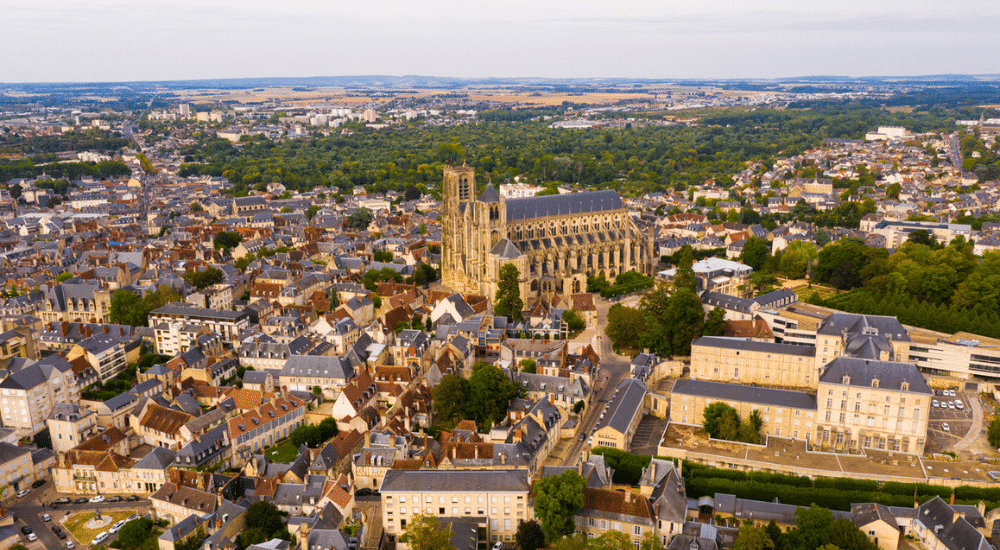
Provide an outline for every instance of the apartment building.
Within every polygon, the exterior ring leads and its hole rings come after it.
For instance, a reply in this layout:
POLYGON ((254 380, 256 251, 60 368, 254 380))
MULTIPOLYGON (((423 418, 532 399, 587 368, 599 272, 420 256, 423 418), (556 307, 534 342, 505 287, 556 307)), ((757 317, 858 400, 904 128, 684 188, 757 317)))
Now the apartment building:
POLYGON ((47 420, 53 450, 58 454, 67 452, 95 433, 98 425, 96 413, 88 409, 82 408, 76 403, 56 403, 47 420))
POLYGON ((837 357, 845 355, 879 361, 904 361, 908 357, 911 340, 907 331, 895 317, 889 316, 860 315, 856 314, 836 312, 825 318, 817 328, 815 354, 817 368, 822 368, 837 357))
POLYGON ((601 414, 596 424, 590 444, 592 446, 608 447, 627 450, 644 412, 649 409, 644 405, 648 392, 644 382, 631 378, 626 378, 618 386, 611 400, 601 414))
POLYGON ((85 281, 79 278, 75 278, 57 285, 47 292, 43 301, 43 306, 38 313, 43 322, 77 322, 104 323, 108 321, 108 315, 110 310, 111 292, 103 288, 100 283, 94 280, 85 281))
POLYGON ((1000 377, 1000 340, 964 332, 957 333, 946 338, 911 331, 910 335, 912 340, 909 346, 907 361, 913 363, 924 373, 958 377, 967 379, 976 376, 996 379, 1000 377))
POLYGON ((220 336, 225 344, 232 345, 239 334, 251 325, 250 313, 246 311, 217 310, 197 307, 183 302, 175 302, 152 311, 149 316, 149 326, 154 328, 158 354, 175 355, 188 349, 195 338, 189 336, 185 339, 182 333, 191 333, 191 326, 214 332, 220 336))
POLYGON ((915 366, 908 363, 889 362, 847 357, 839 357, 831 362, 820 377, 817 396, 817 433, 815 442, 824 450, 852 452, 864 447, 922 454, 926 440, 929 412, 933 393, 915 366))
POLYGON ((769 435, 810 441, 815 430, 817 409, 816 397, 809 393, 760 387, 750 387, 734 384, 683 379, 676 381, 673 388, 669 419, 671 423, 701 426, 704 420, 704 410, 713 403, 722 402, 735 408, 741 419, 747 419, 754 410, 758 411, 763 422, 760 432, 762 436, 769 435))
POLYGON ((707 336, 693 340, 691 355, 691 379, 750 385, 791 387, 798 388, 815 388, 819 369, 816 363, 816 348, 812 346, 779 343, 761 342, 743 338, 719 337, 707 336))
POLYGON ((479 521, 478 527, 485 529, 489 541, 512 541, 520 520, 527 520, 532 517, 529 502, 530 483, 527 470, 469 470, 460 472, 427 470, 389 470, 385 475, 380 488, 382 507, 382 522, 387 534, 403 550, 408 546, 398 544, 398 537, 405 531, 407 523, 416 515, 427 515, 442 518, 470 518, 479 521))
POLYGON ((15 429, 19 437, 31 436, 44 428, 48 418, 57 403, 77 403, 80 398, 79 391, 74 381, 72 365, 60 356, 53 355, 10 375, 0 382, 0 418, 5 426, 15 429))
POLYGON ((279 440, 288 436, 296 428, 304 424, 307 405, 305 401, 292 395, 282 395, 228 420, 228 436, 233 452, 234 461, 242 463, 265 448, 272 446, 279 440))

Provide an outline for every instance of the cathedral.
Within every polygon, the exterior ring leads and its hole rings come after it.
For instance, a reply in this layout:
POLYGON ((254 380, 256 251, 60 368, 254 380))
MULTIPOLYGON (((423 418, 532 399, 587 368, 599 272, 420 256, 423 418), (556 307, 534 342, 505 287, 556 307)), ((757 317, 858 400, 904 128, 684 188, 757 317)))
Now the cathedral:
POLYGON ((483 295, 492 300, 496 292, 500 268, 509 262, 519 269, 521 297, 526 303, 534 297, 586 292, 587 276, 604 274, 610 280, 620 273, 632 270, 647 274, 651 272, 654 259, 652 233, 646 234, 637 226, 617 192, 608 190, 512 199, 504 199, 490 183, 477 197, 474 169, 465 165, 444 167, 442 222, 442 278, 445 285, 456 291, 483 295))

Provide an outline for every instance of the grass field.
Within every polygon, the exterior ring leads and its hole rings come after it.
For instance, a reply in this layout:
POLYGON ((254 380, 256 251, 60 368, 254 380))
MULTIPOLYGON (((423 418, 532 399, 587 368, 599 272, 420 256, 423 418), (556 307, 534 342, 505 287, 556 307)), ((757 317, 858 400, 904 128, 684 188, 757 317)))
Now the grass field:
POLYGON ((267 458, 273 462, 288 463, 293 462, 299 455, 298 449, 289 439, 282 443, 266 450, 264 454, 267 458))
POLYGON ((113 518, 113 522, 102 529, 88 529, 85 524, 94 517, 93 512, 86 512, 75 514, 63 523, 64 527, 83 545, 90 544, 99 533, 108 529, 116 522, 130 517, 136 511, 130 509, 126 510, 105 510, 101 512, 102 516, 107 515, 113 518))

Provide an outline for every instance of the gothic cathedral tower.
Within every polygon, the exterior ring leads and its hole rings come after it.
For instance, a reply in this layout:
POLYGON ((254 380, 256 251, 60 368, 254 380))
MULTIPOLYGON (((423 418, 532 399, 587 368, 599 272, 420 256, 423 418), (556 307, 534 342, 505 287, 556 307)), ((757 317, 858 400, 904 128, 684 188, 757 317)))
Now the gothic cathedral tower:
POLYGON ((476 188, 474 169, 463 164, 462 166, 444 166, 442 218, 442 279, 443 284, 459 292, 466 292, 472 289, 467 288, 469 277, 466 270, 469 257, 469 243, 471 234, 472 208, 468 207, 476 188))

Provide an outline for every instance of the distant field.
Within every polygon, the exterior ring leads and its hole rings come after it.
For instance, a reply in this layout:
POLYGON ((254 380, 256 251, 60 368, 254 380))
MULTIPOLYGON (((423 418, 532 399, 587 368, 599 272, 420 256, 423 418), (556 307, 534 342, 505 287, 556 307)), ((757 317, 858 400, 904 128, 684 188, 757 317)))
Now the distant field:
POLYGON ((913 106, 889 106, 884 109, 890 112, 898 112, 909 113, 913 111, 913 106))
POLYGON ((214 89, 182 90, 175 92, 180 100, 201 103, 232 101, 243 103, 255 103, 278 102, 285 104, 307 105, 319 102, 350 105, 388 102, 395 98, 425 98, 430 96, 464 94, 472 102, 496 102, 514 105, 537 107, 557 106, 567 101, 575 103, 593 105, 608 105, 623 102, 665 102, 671 100, 693 99, 695 94, 703 92, 709 94, 718 93, 725 97, 755 96, 759 92, 722 90, 708 87, 701 88, 687 87, 657 86, 637 93, 613 92, 583 93, 510 90, 502 87, 493 89, 473 88, 435 89, 399 94, 389 97, 359 96, 340 87, 318 88, 306 91, 296 91, 287 87, 245 90, 228 90, 214 89))

